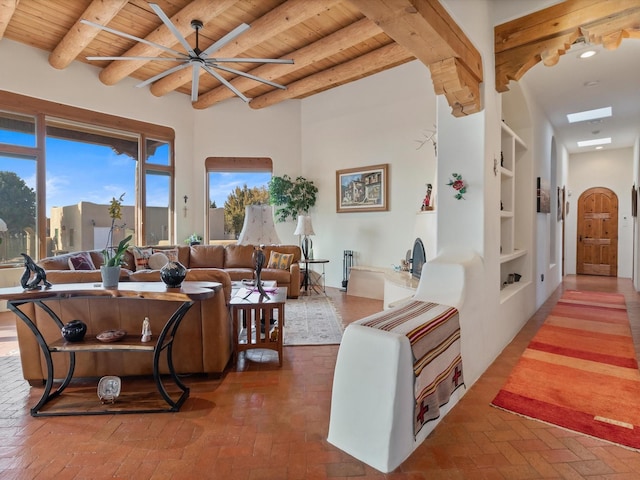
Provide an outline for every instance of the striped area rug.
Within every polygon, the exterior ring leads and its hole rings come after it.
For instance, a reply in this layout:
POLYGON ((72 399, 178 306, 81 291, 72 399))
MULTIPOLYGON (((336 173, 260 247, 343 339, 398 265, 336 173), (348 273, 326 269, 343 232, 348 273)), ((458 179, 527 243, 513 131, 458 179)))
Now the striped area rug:
POLYGON ((492 405, 511 412, 635 449, 640 449, 640 377, 623 294, 578 291, 566 291, 527 348, 503 387, 493 401, 492 405))

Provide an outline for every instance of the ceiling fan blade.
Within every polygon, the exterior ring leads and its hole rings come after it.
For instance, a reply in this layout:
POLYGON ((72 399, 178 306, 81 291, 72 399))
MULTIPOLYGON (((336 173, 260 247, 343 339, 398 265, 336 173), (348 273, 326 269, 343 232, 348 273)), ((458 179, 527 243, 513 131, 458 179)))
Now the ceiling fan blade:
POLYGON ((178 51, 172 49, 163 45, 153 42, 116 30, 110 28, 84 19, 83 18, 80 22, 100 29, 119 36, 130 39, 135 41, 144 43, 151 46, 168 52, 176 56, 182 56, 185 54, 178 51))
POLYGON ((271 81, 251 74, 249 73, 240 71, 235 69, 220 65, 212 64, 212 66, 221 70, 251 79, 277 88, 285 90, 286 88, 285 86, 271 81))
POLYGON ((205 58, 211 53, 218 50, 238 36, 245 31, 251 27, 247 23, 242 23, 237 27, 230 32, 225 35, 215 42, 201 53, 200 57, 205 58))
POLYGON ((187 61, 182 64, 175 67, 169 69, 142 82, 136 85, 137 88, 143 87, 156 81, 164 77, 173 73, 181 70, 190 66, 191 62, 187 61))
POLYGON ((247 103, 249 102, 249 99, 229 82, 207 65, 202 65, 202 68, 213 76, 224 85, 236 94, 240 98, 247 103))
POLYGON ((107 60, 111 61, 120 60, 137 60, 160 61, 176 61, 183 62, 189 59, 189 57, 185 56, 181 58, 167 57, 156 57, 136 56, 120 57, 98 56, 89 56, 85 58, 92 61, 97 60, 107 60))
POLYGON ((193 62, 192 75, 192 84, 191 99, 192 103, 197 101, 198 97, 199 80, 200 74, 200 66, 201 66, 199 62, 193 62))
POLYGON ((206 60, 218 63, 230 62, 233 63, 261 63, 284 64, 294 64, 294 61, 291 59, 283 59, 261 58, 212 58, 206 60))
POLYGON ((158 5, 154 3, 149 3, 149 5, 154 11, 171 32, 173 33, 176 38, 182 45, 189 54, 194 57, 198 56, 182 34, 175 26, 158 5))

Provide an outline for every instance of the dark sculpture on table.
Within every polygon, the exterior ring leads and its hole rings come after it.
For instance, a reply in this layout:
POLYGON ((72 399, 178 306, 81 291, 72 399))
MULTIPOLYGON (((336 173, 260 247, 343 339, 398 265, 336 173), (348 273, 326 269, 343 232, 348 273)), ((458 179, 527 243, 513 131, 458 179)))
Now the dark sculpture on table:
POLYGON ((268 299, 270 298, 264 289, 261 279, 261 271, 263 267, 266 258, 265 254, 259 246, 254 252, 255 273, 256 277, 255 281, 257 290, 260 294, 268 299))
POLYGON ((44 269, 35 263, 31 257, 24 253, 20 253, 24 258, 25 271, 21 278, 21 286, 27 290, 33 290, 40 289, 41 287, 40 283, 42 283, 46 289, 52 288, 52 284, 46 280, 46 273, 44 269))

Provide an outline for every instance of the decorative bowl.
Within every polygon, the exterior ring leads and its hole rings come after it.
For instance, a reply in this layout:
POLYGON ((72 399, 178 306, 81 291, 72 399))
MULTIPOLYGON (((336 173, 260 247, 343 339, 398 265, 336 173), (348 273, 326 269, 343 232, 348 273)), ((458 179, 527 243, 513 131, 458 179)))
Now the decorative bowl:
POLYGON ((79 342, 83 340, 87 330, 87 325, 80 320, 73 320, 61 327, 61 333, 64 339, 69 342, 79 342))
POLYGON ((95 337, 100 341, 107 343, 118 341, 126 336, 126 331, 122 330, 108 330, 103 332, 102 332, 95 337))

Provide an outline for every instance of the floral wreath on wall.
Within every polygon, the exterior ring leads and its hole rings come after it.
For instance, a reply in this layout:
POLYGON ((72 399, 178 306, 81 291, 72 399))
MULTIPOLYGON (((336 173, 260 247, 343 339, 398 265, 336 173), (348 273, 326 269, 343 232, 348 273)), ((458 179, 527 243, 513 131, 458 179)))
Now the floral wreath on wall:
POLYGON ((453 196, 459 200, 464 199, 464 195, 466 192, 467 186, 463 179, 462 180, 462 175, 457 173, 452 173, 452 177, 447 185, 451 186, 457 193, 453 196))

